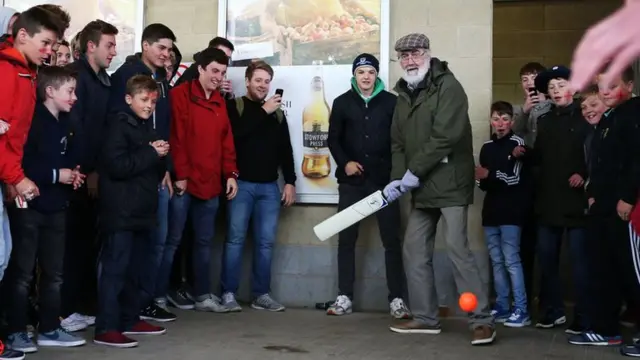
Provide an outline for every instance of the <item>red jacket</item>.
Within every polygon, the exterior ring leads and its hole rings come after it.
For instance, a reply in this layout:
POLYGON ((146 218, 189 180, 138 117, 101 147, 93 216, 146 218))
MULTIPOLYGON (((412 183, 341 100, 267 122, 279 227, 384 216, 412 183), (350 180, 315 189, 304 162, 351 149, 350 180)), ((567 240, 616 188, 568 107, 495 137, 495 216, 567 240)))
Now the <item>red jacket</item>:
POLYGON ((0 119, 10 124, 10 128, 8 132, 0 136, 0 182, 15 185, 25 178, 24 172, 22 168, 23 149, 31 124, 36 102, 36 86, 35 82, 36 74, 35 69, 29 66, 23 55, 17 50, 10 46, 1 46, 0 51, 0 106, 0 119))
POLYGON ((169 140, 175 173, 178 180, 187 180, 187 193, 197 198, 207 200, 218 196, 223 192, 222 185, 222 179, 237 178, 236 155, 230 123, 227 113, 225 101, 219 92, 214 92, 208 100, 200 83, 197 79, 180 84, 171 90, 170 100, 171 104, 171 123, 169 140))
POLYGON ((631 213, 629 218, 634 230, 636 234, 640 234, 640 197, 636 202, 636 203, 631 213))

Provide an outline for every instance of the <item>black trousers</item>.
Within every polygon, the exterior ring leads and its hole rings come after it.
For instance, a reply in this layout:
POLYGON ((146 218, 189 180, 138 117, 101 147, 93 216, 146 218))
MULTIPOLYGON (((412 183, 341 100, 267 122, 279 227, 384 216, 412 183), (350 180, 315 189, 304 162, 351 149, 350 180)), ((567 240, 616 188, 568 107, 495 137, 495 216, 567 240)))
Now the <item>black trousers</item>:
POLYGON ((153 233, 152 229, 133 231, 120 231, 107 234, 100 255, 101 275, 99 281, 99 309, 96 320, 96 333, 98 334, 110 331, 123 331, 130 330, 139 320, 139 315, 142 304, 148 304, 152 297, 152 293, 142 291, 141 283, 148 281, 148 277, 152 275, 145 266, 150 260, 149 255, 153 242, 153 233))
POLYGON ((34 276, 34 269, 37 259, 41 270, 38 287, 39 299, 39 330, 42 334, 59 328, 59 318, 61 303, 60 293, 63 280, 63 271, 64 263, 66 215, 65 211, 48 214, 41 213, 33 209, 27 208, 15 212, 15 222, 19 230, 20 236, 19 241, 14 242, 7 283, 10 293, 7 310, 7 319, 10 333, 24 332, 28 323, 29 307, 29 297, 34 276))
POLYGON ((74 193, 67 215, 67 241, 64 268, 65 277, 62 289, 62 309, 61 316, 66 317, 76 312, 86 314, 95 314, 97 305, 97 262, 100 246, 97 228, 98 215, 98 200, 89 197, 85 188, 74 193))
MULTIPOLYGON (((402 258, 402 248, 400 234, 400 216, 399 205, 397 201, 391 203, 385 208, 376 213, 380 235, 385 252, 385 263, 386 277, 389 294, 389 302, 395 298, 404 298, 405 280, 402 258)), ((355 251, 359 230, 359 224, 356 224, 339 233, 338 254, 339 293, 353 299, 355 276, 355 251)), ((343 210, 381 188, 373 184, 367 183, 361 186, 345 184, 339 184, 339 198, 338 211, 343 210)))
POLYGON ((619 316, 622 302, 624 299, 631 308, 638 308, 640 300, 640 237, 633 229, 628 222, 622 220, 615 214, 609 215, 594 215, 589 219, 588 232, 589 259, 591 263, 591 290, 593 298, 590 317, 592 328, 596 333, 605 336, 611 336, 620 335, 619 316))

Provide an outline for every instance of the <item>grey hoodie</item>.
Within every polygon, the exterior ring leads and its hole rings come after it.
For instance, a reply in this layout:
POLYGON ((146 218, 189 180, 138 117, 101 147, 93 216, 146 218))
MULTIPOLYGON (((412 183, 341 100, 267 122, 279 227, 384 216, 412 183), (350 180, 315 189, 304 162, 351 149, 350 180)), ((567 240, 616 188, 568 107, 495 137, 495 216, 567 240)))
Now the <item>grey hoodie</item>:
POLYGON ((17 14, 17 11, 9 7, 0 7, 0 35, 11 33, 11 29, 8 29, 9 22, 13 15, 17 14))
POLYGON ((524 139, 527 146, 533 147, 537 133, 537 124, 538 118, 548 112, 551 108, 552 102, 548 98, 538 104, 534 105, 528 114, 524 114, 522 105, 513 105, 514 115, 513 114, 514 120, 513 130, 516 134, 524 139))

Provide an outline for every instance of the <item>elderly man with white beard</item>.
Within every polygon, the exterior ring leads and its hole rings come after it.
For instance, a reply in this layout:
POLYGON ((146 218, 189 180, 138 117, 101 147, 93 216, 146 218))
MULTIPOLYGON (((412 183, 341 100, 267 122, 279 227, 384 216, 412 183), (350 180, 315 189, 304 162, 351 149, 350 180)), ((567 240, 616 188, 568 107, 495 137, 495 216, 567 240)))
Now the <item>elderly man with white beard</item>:
POLYGON ((476 310, 468 315, 472 334, 472 345, 491 344, 495 338, 494 320, 490 312, 487 290, 482 284, 477 265, 470 249, 467 234, 468 206, 473 203, 474 185, 474 164, 471 126, 468 114, 468 101, 464 90, 444 61, 431 57, 427 35, 414 33, 400 38, 394 45, 404 74, 394 89, 399 94, 391 129, 392 145, 392 180, 384 189, 385 195, 391 202, 409 191, 412 196, 411 203, 412 207, 405 234, 403 248, 403 258, 413 319, 407 322, 398 322, 389 329, 398 333, 440 334, 441 330, 438 314, 438 304, 433 267, 434 246, 438 220, 443 219, 446 248, 450 259, 458 292, 470 292, 476 295, 478 302, 476 310))

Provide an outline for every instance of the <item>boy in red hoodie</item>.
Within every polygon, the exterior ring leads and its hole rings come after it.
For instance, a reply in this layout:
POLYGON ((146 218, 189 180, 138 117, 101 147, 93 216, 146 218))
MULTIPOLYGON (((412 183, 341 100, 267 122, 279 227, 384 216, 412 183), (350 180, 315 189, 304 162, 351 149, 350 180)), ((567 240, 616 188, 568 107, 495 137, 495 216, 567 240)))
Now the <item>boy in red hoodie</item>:
MULTIPOLYGON (((52 46, 56 41, 63 26, 59 18, 50 12, 37 6, 22 13, 16 20, 12 28, 13 46, 6 43, 0 44, 0 83, 4 84, 0 88, 0 121, 4 122, 3 131, 0 137, 0 200, 4 198, 4 184, 8 186, 9 193, 20 195, 29 200, 38 195, 38 188, 33 181, 26 177, 22 168, 23 149, 30 127, 35 108, 36 96, 35 80, 37 67, 52 53, 52 46)), ((6 209, 2 203, 0 207, 0 281, 3 277, 11 252, 11 237, 6 209)))
MULTIPOLYGON (((36 68, 52 53, 52 46, 56 41, 61 28, 60 20, 50 12, 41 8, 35 7, 22 13, 15 22, 12 34, 15 40, 14 46, 0 46, 0 81, 3 85, 0 89, 0 95, 3 100, 0 104, 0 119, 7 124, 5 133, 0 136, 0 182, 8 185, 18 194, 28 199, 38 196, 38 189, 34 182, 26 177, 21 165, 24 145, 31 123, 36 102, 35 85, 36 68)), ((7 264, 0 257, 0 279, 7 264)), ((6 237, 0 236, 0 244, 6 248, 6 237)), ((8 257, 8 250, 4 256, 8 257)))

